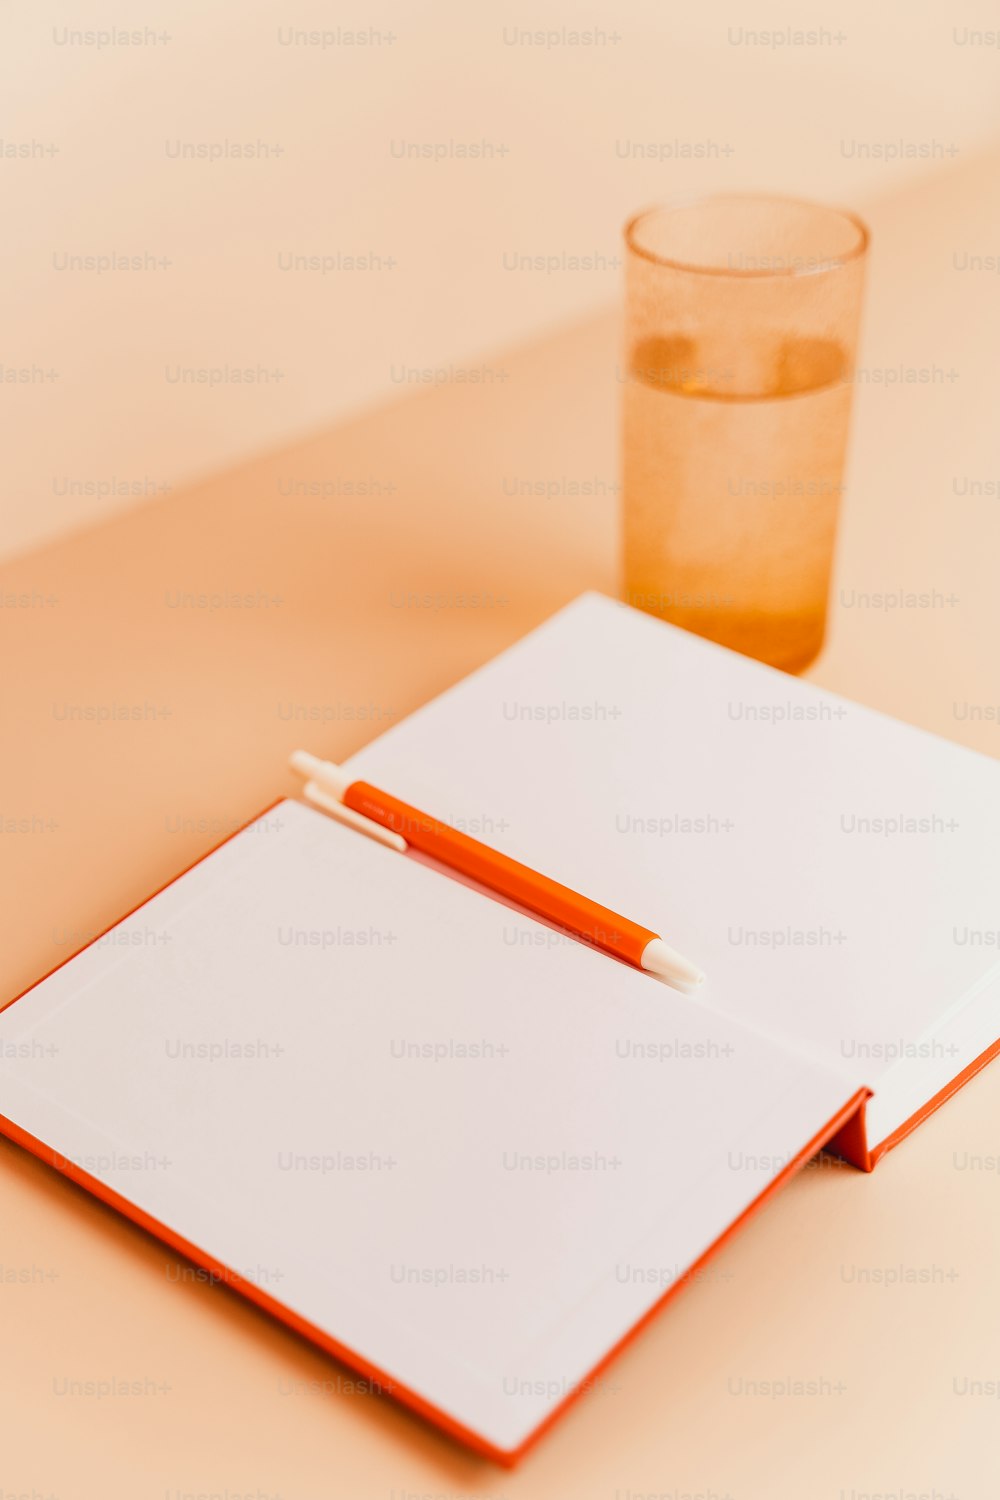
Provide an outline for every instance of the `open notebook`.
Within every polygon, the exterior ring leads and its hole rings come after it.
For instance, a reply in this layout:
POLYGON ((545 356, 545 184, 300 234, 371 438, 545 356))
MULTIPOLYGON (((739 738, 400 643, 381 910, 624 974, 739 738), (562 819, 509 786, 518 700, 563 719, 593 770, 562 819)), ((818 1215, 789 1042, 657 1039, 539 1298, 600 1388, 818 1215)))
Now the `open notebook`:
POLYGON ((585 596, 501 657, 365 749, 350 769, 654 929, 705 966, 710 982, 693 1000, 413 857, 398 855, 295 801, 281 801, 0 1014, 0 1129, 464 1440, 502 1462, 514 1460, 688 1272, 804 1161, 829 1141, 864 1167, 993 1050, 1000 1032, 996 963, 1000 767, 595 596, 585 596))

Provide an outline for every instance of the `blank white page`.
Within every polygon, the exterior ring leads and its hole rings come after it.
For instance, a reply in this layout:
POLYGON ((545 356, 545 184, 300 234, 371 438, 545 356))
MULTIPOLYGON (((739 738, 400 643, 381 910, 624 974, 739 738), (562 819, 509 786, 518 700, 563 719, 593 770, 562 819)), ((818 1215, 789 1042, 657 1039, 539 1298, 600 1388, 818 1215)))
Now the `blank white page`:
POLYGON ((1000 1036, 1000 767, 994 761, 802 682, 599 595, 585 595, 502 655, 368 746, 349 763, 358 775, 500 846, 504 851, 658 932, 709 972, 703 1002, 803 1049, 832 1066, 845 1066, 876 1091, 867 1111, 871 1143, 884 1139, 1000 1036))
POLYGON ((396 854, 296 803, 285 801, 0 1015, 0 1112, 225 1266, 249 1278, 368 1363, 501 1450, 513 1450, 851 1097, 854 1084, 685 999, 653 979, 565 938, 410 857, 396 854))

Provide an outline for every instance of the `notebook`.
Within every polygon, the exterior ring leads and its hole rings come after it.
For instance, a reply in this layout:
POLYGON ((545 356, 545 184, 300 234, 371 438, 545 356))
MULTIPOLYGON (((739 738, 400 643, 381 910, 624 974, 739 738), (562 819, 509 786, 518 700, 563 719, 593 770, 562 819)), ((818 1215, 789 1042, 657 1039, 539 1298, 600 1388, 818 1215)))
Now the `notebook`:
POLYGON ((350 770, 657 931, 710 975, 696 999, 617 961, 413 854, 399 855, 292 798, 277 803, 0 1013, 0 1129, 459 1439, 501 1463, 514 1463, 575 1396, 598 1385, 608 1359, 739 1225, 825 1144, 866 1168, 994 1052, 1000 1032, 996 923, 1000 774, 996 764, 592 594, 587 596, 354 757, 350 770))

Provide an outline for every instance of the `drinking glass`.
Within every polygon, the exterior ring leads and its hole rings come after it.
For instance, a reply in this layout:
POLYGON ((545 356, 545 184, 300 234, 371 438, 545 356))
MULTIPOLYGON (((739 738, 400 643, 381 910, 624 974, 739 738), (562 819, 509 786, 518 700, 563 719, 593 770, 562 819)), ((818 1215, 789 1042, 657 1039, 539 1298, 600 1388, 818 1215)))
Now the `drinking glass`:
POLYGON ((796 672, 808 664, 822 647, 846 449, 868 232, 856 215, 820 204, 754 195, 720 195, 645 211, 626 225, 626 343, 623 434, 624 592, 627 602, 779 668, 796 672))

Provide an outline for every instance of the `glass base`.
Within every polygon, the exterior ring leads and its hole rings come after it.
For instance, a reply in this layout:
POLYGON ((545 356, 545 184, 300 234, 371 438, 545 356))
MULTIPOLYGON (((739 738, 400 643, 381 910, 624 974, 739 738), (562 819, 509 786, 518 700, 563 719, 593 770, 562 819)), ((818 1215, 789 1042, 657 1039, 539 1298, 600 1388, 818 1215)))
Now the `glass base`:
POLYGON ((701 609, 669 605, 661 608, 644 601, 640 593, 631 597, 626 592, 625 601, 675 625, 790 674, 801 673, 817 658, 824 644, 826 624, 826 610, 779 614, 762 611, 741 614, 730 610, 711 612, 701 609))

